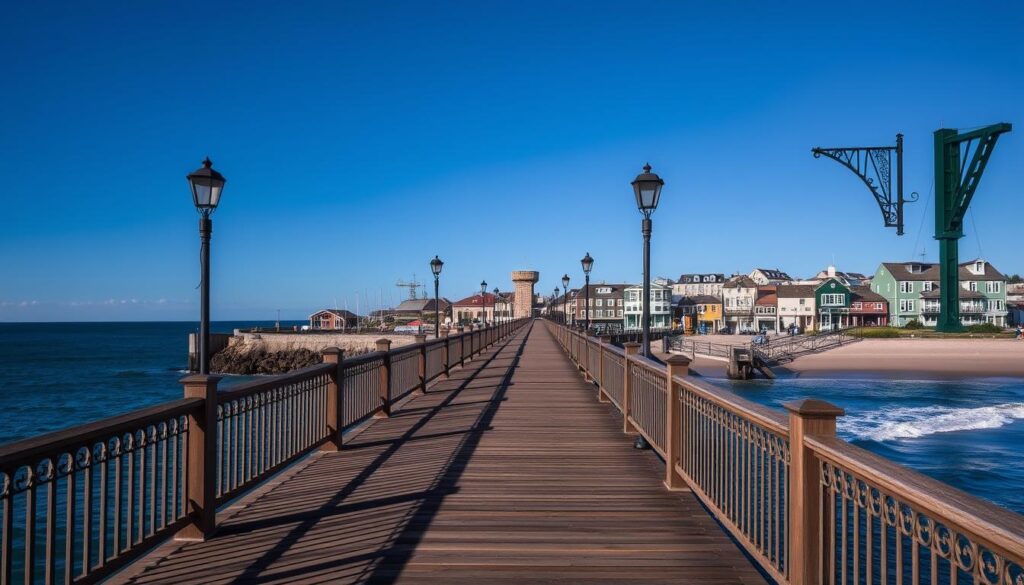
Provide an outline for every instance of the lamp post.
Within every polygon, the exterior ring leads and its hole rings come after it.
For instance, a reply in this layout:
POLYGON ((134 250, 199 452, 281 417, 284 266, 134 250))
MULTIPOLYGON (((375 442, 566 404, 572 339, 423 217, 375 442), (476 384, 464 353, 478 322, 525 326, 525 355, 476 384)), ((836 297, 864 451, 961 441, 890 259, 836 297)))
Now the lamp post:
POLYGON ((564 274, 561 280, 562 284, 563 292, 563 323, 568 325, 567 306, 567 289, 570 279, 568 275, 564 274))
POLYGON ((589 331, 590 322, 589 313, 590 309, 589 304, 589 279, 594 260, 587 251, 585 257, 581 261, 582 269, 585 275, 585 292, 584 319, 585 331, 589 331))
POLYGON ((486 291, 487 285, 486 281, 482 281, 480 286, 481 294, 481 305, 482 309, 481 314, 481 325, 485 327, 486 319, 486 291))
POLYGON ((193 196, 193 202, 200 215, 199 228, 201 243, 200 257, 201 269, 200 330, 199 336, 200 374, 209 374, 210 329, 209 306, 210 240, 212 233, 212 221, 210 217, 218 205, 226 179, 218 172, 212 169, 212 163, 208 157, 203 162, 203 166, 187 176, 193 196))
POLYGON ((557 307, 557 298, 559 295, 560 290, 557 284, 554 288, 554 295, 549 305, 549 310, 553 319, 554 312, 557 307))
POLYGON ((434 259, 429 262, 434 279, 434 283, 435 317, 435 339, 439 338, 439 276, 442 270, 443 263, 436 254, 434 259))
POLYGON ((651 357, 650 346, 650 241, 652 229, 652 223, 651 216, 657 207, 664 182, 658 175, 651 172, 651 167, 648 162, 643 168, 644 172, 638 175, 632 183, 636 200, 637 207, 644 217, 642 221, 643 251, 642 334, 642 343, 641 352, 646 357, 651 357))
POLYGON ((493 316, 493 320, 496 324, 498 321, 498 317, 496 309, 499 292, 500 292, 498 286, 493 289, 494 298, 493 311, 492 310, 493 316))

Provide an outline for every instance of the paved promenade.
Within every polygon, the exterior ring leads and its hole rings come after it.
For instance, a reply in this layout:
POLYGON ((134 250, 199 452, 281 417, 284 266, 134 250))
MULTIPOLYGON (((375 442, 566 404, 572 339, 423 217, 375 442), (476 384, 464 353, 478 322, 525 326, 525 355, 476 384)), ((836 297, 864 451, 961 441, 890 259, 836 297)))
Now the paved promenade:
POLYGON ((765 583, 763 578, 688 491, 669 493, 661 484, 663 466, 651 452, 635 451, 611 408, 596 401, 594 387, 584 382, 544 326, 538 323, 487 352, 398 409, 390 419, 377 420, 351 440, 342 452, 317 454, 223 512, 224 522, 214 539, 201 543, 168 543, 114 579, 117 583, 414 583, 439 584, 614 583, 765 583))

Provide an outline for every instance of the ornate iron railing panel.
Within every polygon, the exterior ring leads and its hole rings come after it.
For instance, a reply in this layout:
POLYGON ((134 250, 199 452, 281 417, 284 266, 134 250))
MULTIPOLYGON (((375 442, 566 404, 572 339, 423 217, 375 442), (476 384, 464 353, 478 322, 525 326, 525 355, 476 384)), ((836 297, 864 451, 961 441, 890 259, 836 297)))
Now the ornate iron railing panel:
POLYGON ((604 377, 606 381, 602 386, 607 396, 621 412, 623 402, 625 369, 624 371, 625 357, 623 354, 613 351, 609 349, 605 354, 604 367, 604 377))
POLYGON ((666 416, 665 407, 667 402, 666 391, 666 376, 664 372, 653 369, 646 364, 631 360, 629 364, 630 376, 630 418, 637 429, 660 455, 665 455, 665 432, 666 416))
POLYGON ((433 342, 427 346, 426 353, 426 374, 427 381, 433 380, 445 372, 445 367, 445 350, 444 341, 433 342))
POLYGON ((786 504, 790 458, 788 431, 780 421, 769 426, 741 411, 750 408, 763 409, 752 404, 743 405, 743 409, 732 408, 716 396, 710 395, 698 388, 683 384, 678 389, 681 418, 678 470, 705 503, 758 561, 778 578, 787 575, 788 533, 788 513, 786 504))
POLYGON ((185 399, 163 405, 11 444, 0 450, 0 583, 70 582, 93 581, 103 577, 138 555, 154 539, 178 531, 187 515, 187 467, 188 414, 201 406, 203 400, 185 399))
POLYGON ((340 385, 341 389, 342 411, 343 415, 342 428, 348 428, 364 421, 370 417, 382 407, 381 396, 381 370, 384 366, 384 359, 382 355, 376 355, 369 359, 363 360, 351 365, 345 364, 340 385))
POLYGON ((391 369, 389 395, 390 401, 394 402, 420 386, 419 367, 420 352, 418 348, 400 353, 393 354, 391 358, 391 369))
POLYGON ((327 438, 326 415, 325 407, 332 365, 319 365, 248 386, 244 385, 218 394, 217 421, 217 481, 215 493, 219 503, 228 500, 320 444, 327 438))
POLYGON ((818 458, 823 499, 820 532, 823 536, 820 583, 899 583, 910 585, 929 583, 953 583, 976 585, 1021 585, 1024 581, 1024 548, 1019 539, 1020 522, 1005 511, 889 462, 879 462, 881 458, 836 439, 825 440, 812 439, 808 441, 818 458))

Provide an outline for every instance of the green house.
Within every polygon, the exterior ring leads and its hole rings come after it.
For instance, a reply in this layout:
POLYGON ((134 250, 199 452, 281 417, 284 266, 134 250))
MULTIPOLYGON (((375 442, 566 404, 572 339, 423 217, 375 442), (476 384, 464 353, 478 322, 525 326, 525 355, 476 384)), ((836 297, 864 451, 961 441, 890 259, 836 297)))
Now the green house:
MULTIPOLYGON (((906 262, 902 263, 882 263, 878 268, 871 282, 871 290, 888 300, 890 323, 895 326, 904 326, 913 319, 927 326, 935 326, 939 310, 939 263, 906 262)), ((962 324, 967 325, 985 323, 1006 326, 1007 321, 1006 292, 1006 276, 981 258, 960 264, 959 275, 961 289, 958 293, 962 324)))
POLYGON ((818 315, 818 328, 822 331, 826 331, 850 327, 850 310, 852 293, 850 289, 835 278, 828 278, 815 289, 815 305, 818 315))

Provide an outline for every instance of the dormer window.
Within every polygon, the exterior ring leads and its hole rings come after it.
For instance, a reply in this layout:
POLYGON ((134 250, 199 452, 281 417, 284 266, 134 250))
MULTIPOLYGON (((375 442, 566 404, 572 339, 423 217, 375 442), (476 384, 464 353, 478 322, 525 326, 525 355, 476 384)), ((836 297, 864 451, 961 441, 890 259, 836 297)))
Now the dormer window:
POLYGON ((984 268, 985 264, 984 261, 976 261, 975 264, 975 272, 978 274, 983 274, 984 272, 984 268))

